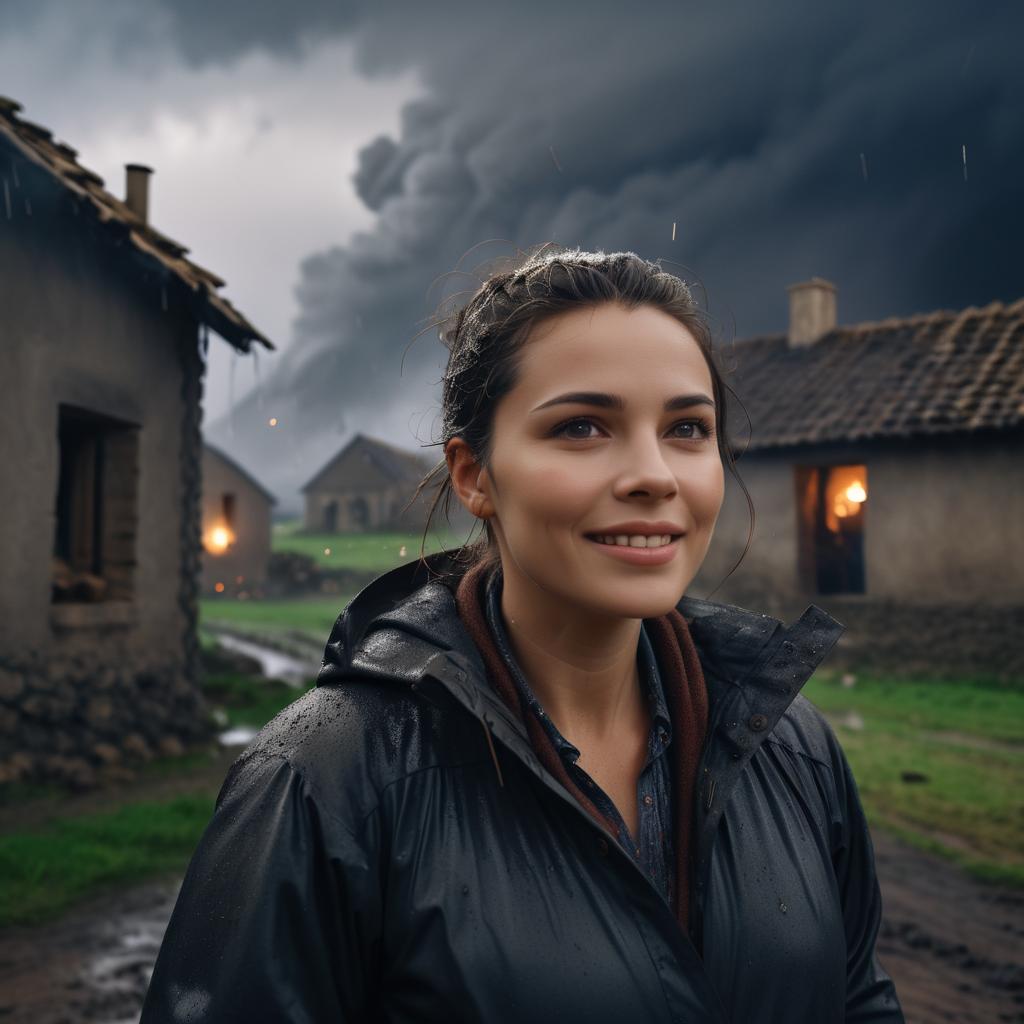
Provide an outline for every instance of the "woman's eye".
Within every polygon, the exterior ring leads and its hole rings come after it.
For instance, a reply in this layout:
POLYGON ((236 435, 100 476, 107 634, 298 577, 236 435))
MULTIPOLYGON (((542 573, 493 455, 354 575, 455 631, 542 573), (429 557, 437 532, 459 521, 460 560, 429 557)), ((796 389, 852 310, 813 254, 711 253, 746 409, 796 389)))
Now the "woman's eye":
POLYGON ((691 421, 684 421, 677 424, 673 427, 674 430, 680 428, 686 428, 689 432, 684 436, 688 439, 698 438, 702 436, 708 436, 710 432, 708 426, 704 421, 693 420, 691 421))
POLYGON ((571 434, 567 433, 571 428, 578 427, 590 427, 595 425, 590 420, 582 419, 578 419, 567 422, 556 428, 555 435, 569 437, 572 439, 586 439, 590 435, 580 434, 571 434))
MULTIPOLYGON (((569 438, 575 440, 585 440, 594 436, 584 431, 597 426, 596 422, 588 418, 578 418, 573 420, 567 421, 554 429, 553 436, 569 438), (581 432, 569 433, 576 428, 580 428, 581 432)), ((677 439, 696 440, 710 438, 712 432, 709 424, 701 419, 680 421, 673 425, 672 432, 683 428, 686 432, 682 434, 676 434, 677 439)))

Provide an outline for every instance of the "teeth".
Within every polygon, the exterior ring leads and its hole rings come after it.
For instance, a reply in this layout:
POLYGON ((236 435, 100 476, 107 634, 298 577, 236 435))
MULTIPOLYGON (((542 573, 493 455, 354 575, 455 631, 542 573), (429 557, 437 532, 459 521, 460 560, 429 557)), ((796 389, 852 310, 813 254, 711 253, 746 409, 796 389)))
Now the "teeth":
POLYGON ((620 535, 614 536, 606 535, 595 538, 602 543, 621 546, 640 547, 657 547, 667 545, 671 540, 671 535, 655 535, 650 537, 643 535, 620 535))

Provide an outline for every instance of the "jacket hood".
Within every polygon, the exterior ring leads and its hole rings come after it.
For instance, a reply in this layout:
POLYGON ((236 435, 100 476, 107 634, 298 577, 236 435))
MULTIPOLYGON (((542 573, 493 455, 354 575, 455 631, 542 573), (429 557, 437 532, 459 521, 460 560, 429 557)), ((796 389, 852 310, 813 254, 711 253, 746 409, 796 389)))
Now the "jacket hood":
MULTIPOLYGON (((453 552, 444 551, 412 561, 376 578, 352 599, 337 619, 328 641, 315 685, 321 686, 356 680, 416 684, 431 675, 464 692, 471 679, 486 686, 483 660, 457 614, 454 591, 462 570, 454 561, 453 552)), ((740 687, 751 691, 748 695, 773 725, 846 628, 816 605, 810 605, 793 625, 785 626, 773 617, 732 605, 684 596, 676 607, 687 622, 704 669, 712 702, 721 688, 740 687)), ((477 694, 463 692, 461 702, 480 714, 477 694)))

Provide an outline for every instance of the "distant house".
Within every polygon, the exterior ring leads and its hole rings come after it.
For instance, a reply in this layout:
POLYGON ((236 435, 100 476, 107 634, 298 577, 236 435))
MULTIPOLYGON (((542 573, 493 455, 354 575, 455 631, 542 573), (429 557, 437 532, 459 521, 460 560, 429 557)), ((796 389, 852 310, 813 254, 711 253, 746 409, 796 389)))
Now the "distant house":
POLYGON ((207 594, 257 594, 266 582, 271 542, 271 509, 277 499, 236 462, 216 447, 205 442, 203 449, 202 476, 202 563, 201 590, 207 594))
MULTIPOLYGON (((304 527, 307 531, 329 533, 359 533, 376 531, 422 529, 427 508, 424 495, 404 513, 403 508, 413 496, 417 486, 433 467, 433 460, 357 433, 346 445, 319 470, 301 490, 305 497, 304 527)), ((444 519, 435 512, 435 523, 442 524, 444 519)))
POLYGON ((106 191, 100 178, 77 163, 75 150, 18 116, 19 104, 0 98, 0 284, 3 367, 0 378, 0 608, 0 781, 45 777, 87 783, 99 765, 176 749, 208 728, 199 689, 197 624, 200 548, 201 444, 201 390, 210 327, 238 351, 249 352, 254 343, 274 347, 217 292, 223 281, 185 258, 187 251, 148 224, 148 168, 128 165, 125 201, 106 191))
MULTIPOLYGON (((852 665, 892 667, 932 676, 1024 676, 1024 300, 837 327, 835 287, 819 278, 790 287, 789 332, 738 342, 724 357, 736 369, 731 381, 750 418, 750 440, 744 451, 745 418, 731 406, 730 434, 742 454, 737 466, 757 508, 754 542, 743 563, 712 598, 750 605, 772 614, 797 615, 810 601, 819 604, 848 626, 836 656, 852 665)), ((738 558, 748 535, 748 506, 728 474, 727 496, 712 545, 692 592, 701 595, 715 588, 738 558)))

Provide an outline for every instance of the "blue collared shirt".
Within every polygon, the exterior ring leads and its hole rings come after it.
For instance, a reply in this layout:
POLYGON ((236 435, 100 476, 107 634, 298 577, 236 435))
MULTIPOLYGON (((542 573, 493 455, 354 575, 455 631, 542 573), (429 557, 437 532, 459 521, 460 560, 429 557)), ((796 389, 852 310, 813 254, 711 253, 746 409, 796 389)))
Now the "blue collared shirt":
POLYGON ((611 799, 578 763, 580 751, 564 737, 543 709, 514 658, 501 613, 502 573, 500 567, 491 573, 487 586, 485 608, 488 623, 497 647, 507 666, 524 703, 537 718, 545 730, 571 778, 590 798, 602 814, 616 826, 620 844, 637 863, 671 906, 675 884, 674 841, 672 825, 672 779, 668 750, 672 740, 672 726, 665 699, 658 665, 646 629, 641 625, 637 656, 639 676, 651 713, 651 728, 646 759, 637 783, 637 799, 639 815, 639 835, 634 837, 611 799))

